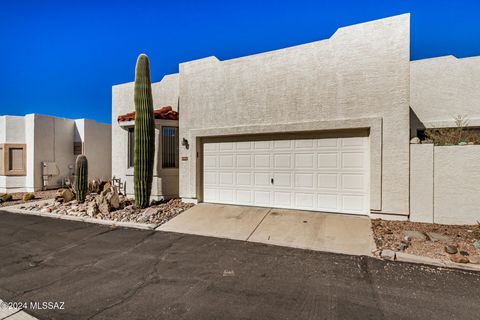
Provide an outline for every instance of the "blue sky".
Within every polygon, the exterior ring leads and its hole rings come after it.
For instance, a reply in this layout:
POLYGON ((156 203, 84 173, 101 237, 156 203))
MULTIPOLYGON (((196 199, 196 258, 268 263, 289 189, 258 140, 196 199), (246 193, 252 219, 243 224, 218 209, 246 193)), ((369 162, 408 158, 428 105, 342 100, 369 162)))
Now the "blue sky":
POLYGON ((134 66, 138 53, 145 52, 150 56, 152 81, 158 81, 166 74, 178 72, 178 63, 213 55, 223 60, 328 38, 340 27, 408 12, 411 12, 411 60, 451 54, 460 57, 480 55, 480 2, 473 0, 416 0, 390 0, 282 1, 278 0, 250 1, 120 1, 11 1, 1 0, 0 8, 0 114, 21 115, 28 113, 39 113, 71 118, 89 118, 109 123, 111 119, 111 85, 132 81, 134 77, 134 66))

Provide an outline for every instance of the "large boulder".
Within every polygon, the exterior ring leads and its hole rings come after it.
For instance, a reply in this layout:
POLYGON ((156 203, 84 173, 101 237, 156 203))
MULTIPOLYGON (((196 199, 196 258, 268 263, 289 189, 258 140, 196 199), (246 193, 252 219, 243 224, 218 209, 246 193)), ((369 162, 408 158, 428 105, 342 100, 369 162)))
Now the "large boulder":
POLYGON ((100 182, 97 180, 91 180, 93 181, 89 181, 88 185, 88 189, 90 193, 99 193, 100 191, 100 182))
POLYGON ((74 196, 73 192, 69 189, 58 189, 55 195, 55 200, 61 202, 65 203, 70 201, 73 200, 74 196))
POLYGON ((103 213, 108 213, 113 210, 116 210, 120 208, 120 199, 118 194, 115 188, 108 188, 101 192, 100 195, 96 196, 95 201, 97 205, 100 212, 103 213))
POLYGON ((89 203, 86 209, 86 212, 88 216, 93 217, 97 215, 98 210, 97 206, 95 202, 90 202, 92 203, 89 203))
POLYGON ((111 182, 110 181, 106 181, 104 185, 103 186, 102 192, 103 191, 108 191, 112 186, 111 182))

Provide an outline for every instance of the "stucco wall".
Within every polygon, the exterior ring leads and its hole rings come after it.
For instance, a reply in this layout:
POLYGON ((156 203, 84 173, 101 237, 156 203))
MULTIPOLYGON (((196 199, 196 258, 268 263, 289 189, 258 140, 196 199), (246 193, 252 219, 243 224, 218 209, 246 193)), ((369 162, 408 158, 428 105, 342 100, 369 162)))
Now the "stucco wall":
POLYGON ((476 224, 480 219, 480 185, 477 180, 480 175, 480 145, 454 146, 412 145, 412 166, 411 193, 412 211, 410 217, 411 221, 430 222, 445 224, 476 224))
POLYGON ((0 136, 0 143, 17 143, 21 144, 26 143, 25 136, 25 124, 24 117, 18 116, 1 116, 2 120, 0 123, 3 123, 2 128, 4 131, 0 136))
POLYGON ((437 223, 450 224, 477 224, 480 220, 480 186, 479 182, 480 172, 480 146, 474 145, 472 146, 458 146, 436 147, 434 155, 434 220, 437 223))
POLYGON ((380 125, 373 134, 380 137, 380 145, 372 147, 372 154, 381 153, 380 163, 372 168, 371 208, 387 213, 408 214, 409 208, 409 15, 403 15, 339 29, 330 39, 237 59, 221 61, 213 57, 180 64, 180 139, 185 138, 190 141, 190 149, 181 148, 181 156, 190 160, 180 162, 180 195, 184 198, 197 198, 200 193, 198 173, 201 169, 196 157, 199 147, 196 142, 199 137, 211 135, 270 133, 278 131, 285 132, 326 129, 336 125, 335 129, 347 128, 338 125, 349 123, 348 128, 364 127, 366 122, 379 119, 380 125), (377 175, 382 181, 376 183, 377 175))
MULTIPOLYGON (((73 167, 75 160, 73 153, 73 143, 75 122, 73 120, 40 115, 35 115, 35 122, 34 165, 35 179, 33 189, 38 190, 42 188, 42 173, 41 166, 42 162, 55 162, 58 175, 52 176, 49 182, 49 187, 57 187, 62 185, 64 178, 72 179, 73 167)), ((29 184, 28 189, 33 188, 29 184)))
POLYGON ((0 143, 4 141, 5 141, 6 133, 6 116, 0 116, 0 143))
MULTIPOLYGON (((427 127, 450 127, 455 126, 453 118, 458 115, 467 115, 470 120, 470 125, 475 126, 480 126, 480 57, 473 57, 460 59, 453 56, 445 56, 436 58, 414 61, 411 62, 411 67, 410 71, 411 79, 410 85, 411 96, 410 101, 412 109, 420 121, 427 127)), ((422 127, 414 123, 413 127, 422 127)))
MULTIPOLYGON (((111 155, 112 150, 111 145, 111 125, 97 122, 92 120, 83 119, 83 152, 87 157, 89 165, 89 179, 97 178, 104 179, 110 179, 112 170, 111 167, 112 166, 111 155)), ((81 133, 80 137, 82 137, 81 133)))
POLYGON ((411 144, 411 151, 410 194, 410 221, 423 222, 433 223, 434 199, 433 189, 434 177, 434 144, 411 144))
MULTIPOLYGON (((134 111, 134 82, 117 85, 112 87, 112 176, 120 178, 126 183, 127 195, 133 195, 133 168, 127 168, 128 154, 128 137, 127 128, 134 125, 133 121, 130 123, 123 123, 121 127, 116 118, 120 115, 134 111)), ((175 110, 179 110, 178 104, 179 94, 179 78, 177 73, 170 75, 166 75, 160 82, 152 83, 152 91, 154 108, 157 109, 170 105, 175 110)), ((156 129, 156 153, 155 162, 157 165, 154 171, 154 183, 152 187, 152 195, 160 195, 173 192, 177 195, 178 191, 175 192, 170 188, 178 188, 178 172, 173 174, 173 181, 171 172, 159 170, 158 165, 158 154, 160 149, 159 138, 159 131, 156 129)), ((158 130, 162 125, 156 120, 158 130)))

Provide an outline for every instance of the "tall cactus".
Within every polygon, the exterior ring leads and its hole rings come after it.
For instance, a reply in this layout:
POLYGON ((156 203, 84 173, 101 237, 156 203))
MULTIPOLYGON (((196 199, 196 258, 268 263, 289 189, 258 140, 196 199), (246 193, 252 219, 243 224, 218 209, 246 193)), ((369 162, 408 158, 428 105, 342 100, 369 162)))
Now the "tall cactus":
POLYGON ((154 156, 155 146, 154 139, 155 131, 153 104, 150 76, 150 69, 148 57, 144 54, 140 54, 136 62, 134 94, 135 112, 134 147, 134 183, 135 203, 138 208, 146 208, 149 204, 153 176, 154 156))
POLYGON ((88 189, 88 161, 85 155, 79 155, 76 160, 75 167, 75 186, 76 200, 80 203, 84 202, 88 189))

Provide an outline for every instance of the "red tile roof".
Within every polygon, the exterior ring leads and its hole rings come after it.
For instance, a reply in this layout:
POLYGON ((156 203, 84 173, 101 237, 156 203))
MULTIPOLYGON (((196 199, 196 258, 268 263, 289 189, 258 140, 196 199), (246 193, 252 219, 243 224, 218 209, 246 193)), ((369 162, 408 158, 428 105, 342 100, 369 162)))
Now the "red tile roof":
MULTIPOLYGON (((157 119, 178 120, 179 116, 178 112, 173 110, 171 106, 166 106, 162 108, 154 110, 154 115, 155 119, 157 119)), ((131 112, 123 115, 119 115, 117 119, 118 122, 131 121, 135 120, 135 112, 131 112)))

